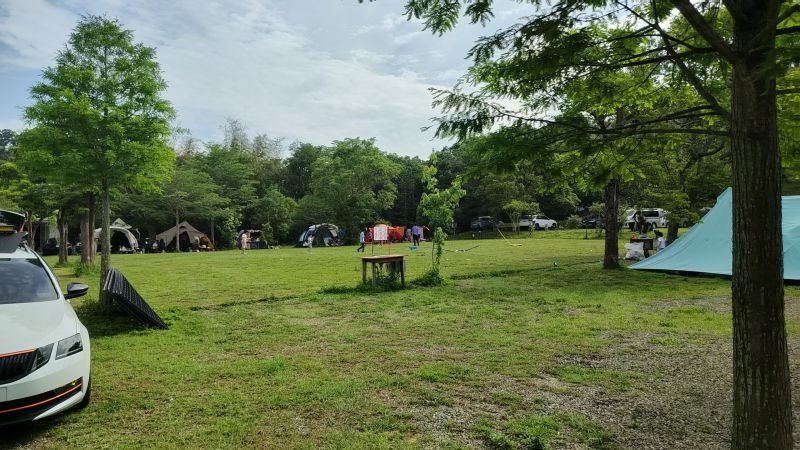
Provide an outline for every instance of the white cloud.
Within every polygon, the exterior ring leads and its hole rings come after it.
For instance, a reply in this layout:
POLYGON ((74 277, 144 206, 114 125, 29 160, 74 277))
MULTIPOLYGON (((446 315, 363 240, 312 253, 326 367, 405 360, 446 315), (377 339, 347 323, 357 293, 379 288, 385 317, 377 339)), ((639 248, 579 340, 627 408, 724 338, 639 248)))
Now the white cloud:
MULTIPOLYGON (((169 85, 166 96, 177 109, 179 123, 201 139, 214 140, 221 138, 220 126, 228 116, 241 119, 252 131, 322 144, 348 137, 376 137, 382 149, 403 154, 428 155, 432 147, 441 147, 445 142, 430 142, 431 134, 420 133, 420 127, 430 125, 429 118, 435 115, 427 89, 432 86, 447 87, 468 67, 462 56, 482 29, 464 28, 442 38, 421 31, 420 23, 407 23, 398 2, 379 2, 360 5, 326 0, 281 1, 277 0, 245 0, 230 2, 180 0, 171 3, 158 0, 70 0, 57 6, 42 0, 4 0, 0 7, 0 63, 15 76, 49 65, 81 14, 104 14, 117 18, 135 33, 135 39, 158 48, 157 56, 169 85)), ((19 110, 0 104, 0 123, 19 119, 19 110)), ((7 76, 0 71, 0 81, 7 76)))
POLYGON ((0 66, 4 72, 15 69, 39 69, 46 65, 51 64, 59 49, 63 47, 67 35, 75 24, 77 17, 72 13, 61 8, 56 7, 44 0, 4 0, 0 6, 0 45, 5 46, 6 50, 0 52, 0 66))

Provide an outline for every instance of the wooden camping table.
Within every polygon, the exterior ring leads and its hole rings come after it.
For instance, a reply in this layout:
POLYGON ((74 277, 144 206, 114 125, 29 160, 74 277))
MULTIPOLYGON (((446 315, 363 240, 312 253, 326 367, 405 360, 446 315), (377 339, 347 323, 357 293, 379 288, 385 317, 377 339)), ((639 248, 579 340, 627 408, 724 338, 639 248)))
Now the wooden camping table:
POLYGON ((362 256, 362 280, 366 285, 367 279, 367 263, 371 263, 372 283, 373 287, 377 285, 377 264, 387 264, 390 272, 394 273, 399 271, 401 279, 401 285, 405 286, 405 270, 404 255, 378 255, 374 256, 362 256))

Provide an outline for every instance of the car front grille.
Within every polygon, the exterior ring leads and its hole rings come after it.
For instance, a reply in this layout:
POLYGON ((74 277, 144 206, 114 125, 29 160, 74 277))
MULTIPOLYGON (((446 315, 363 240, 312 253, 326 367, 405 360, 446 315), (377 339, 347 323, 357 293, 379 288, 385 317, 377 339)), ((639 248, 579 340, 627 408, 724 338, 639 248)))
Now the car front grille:
POLYGON ((24 351, 0 355, 0 385, 10 383, 24 377, 30 373, 35 363, 38 352, 34 349, 24 351))

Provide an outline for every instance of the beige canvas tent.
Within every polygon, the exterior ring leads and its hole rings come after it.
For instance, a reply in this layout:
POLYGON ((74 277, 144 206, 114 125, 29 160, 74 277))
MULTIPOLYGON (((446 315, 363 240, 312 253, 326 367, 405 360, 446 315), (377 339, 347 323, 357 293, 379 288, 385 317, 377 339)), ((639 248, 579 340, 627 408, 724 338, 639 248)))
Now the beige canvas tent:
POLYGON ((179 224, 157 235, 156 240, 163 240, 167 250, 174 250, 178 243, 180 251, 188 251, 194 242, 196 237, 200 239, 201 248, 205 250, 213 250, 214 247, 209 238, 202 232, 198 230, 186 221, 184 221, 179 224))

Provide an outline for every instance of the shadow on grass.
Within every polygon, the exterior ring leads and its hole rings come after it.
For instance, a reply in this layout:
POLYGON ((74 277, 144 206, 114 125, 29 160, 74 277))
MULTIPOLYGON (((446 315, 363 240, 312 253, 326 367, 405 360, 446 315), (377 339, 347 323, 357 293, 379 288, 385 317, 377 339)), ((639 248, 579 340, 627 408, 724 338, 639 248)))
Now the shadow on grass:
POLYGON ((0 448, 35 448, 29 444, 43 433, 47 433, 50 429, 68 421, 68 415, 78 412, 74 410, 68 410, 57 415, 33 422, 24 422, 6 426, 0 428, 0 448))
POLYGON ((77 314, 84 325, 89 331, 91 337, 97 337, 112 336, 129 332, 149 329, 145 325, 118 309, 103 305, 98 301, 92 301, 83 303, 75 308, 77 314))
POLYGON ((213 310, 235 306, 258 304, 259 303, 276 303, 276 302, 300 298, 302 298, 298 295, 290 295, 282 296, 272 295, 269 297, 250 300, 233 301, 216 304, 192 306, 188 308, 191 311, 213 310))

